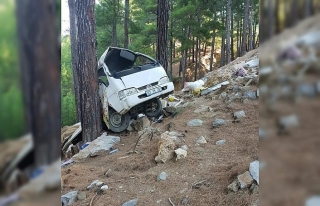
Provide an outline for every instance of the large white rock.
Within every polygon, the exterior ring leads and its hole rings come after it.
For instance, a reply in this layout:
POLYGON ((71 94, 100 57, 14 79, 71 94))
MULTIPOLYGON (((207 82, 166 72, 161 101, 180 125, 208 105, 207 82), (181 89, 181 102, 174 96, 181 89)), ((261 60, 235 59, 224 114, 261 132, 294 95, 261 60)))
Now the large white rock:
POLYGON ((259 162, 260 161, 256 160, 252 162, 251 162, 249 167, 249 171, 253 179, 257 181, 257 182, 259 186, 259 162))
POLYGON ((247 67, 252 68, 250 67, 255 67, 259 66, 259 58, 255 59, 249 61, 243 65, 243 67, 247 67))
POLYGON ((320 196, 313 196, 309 198, 308 198, 305 203, 305 206, 319 206, 320 204, 320 196))
POLYGON ((175 153, 177 156, 176 160, 182 159, 186 158, 187 154, 187 151, 183 149, 179 148, 175 150, 175 153))
POLYGON ((77 189, 76 191, 72 191, 65 194, 66 195, 61 196, 61 201, 64 205, 69 206, 74 204, 76 200, 78 192, 77 189))
POLYGON ((73 156, 73 160, 76 161, 78 161, 87 158, 91 156, 95 156, 100 155, 110 150, 110 148, 114 146, 114 144, 120 142, 120 137, 116 136, 107 136, 106 132, 105 134, 104 132, 102 135, 90 143, 87 147, 82 150, 77 154, 73 156))

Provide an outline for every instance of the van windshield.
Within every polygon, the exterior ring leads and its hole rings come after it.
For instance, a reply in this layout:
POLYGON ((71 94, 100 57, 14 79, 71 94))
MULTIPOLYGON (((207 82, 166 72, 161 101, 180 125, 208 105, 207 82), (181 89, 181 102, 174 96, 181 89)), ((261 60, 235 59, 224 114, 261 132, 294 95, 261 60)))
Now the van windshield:
POLYGON ((111 75, 116 78, 120 78, 123 76, 129 75, 138 72, 153 68, 160 65, 156 61, 152 59, 145 56, 134 53, 128 50, 121 49, 117 48, 110 48, 105 58, 105 64, 106 64, 111 75))

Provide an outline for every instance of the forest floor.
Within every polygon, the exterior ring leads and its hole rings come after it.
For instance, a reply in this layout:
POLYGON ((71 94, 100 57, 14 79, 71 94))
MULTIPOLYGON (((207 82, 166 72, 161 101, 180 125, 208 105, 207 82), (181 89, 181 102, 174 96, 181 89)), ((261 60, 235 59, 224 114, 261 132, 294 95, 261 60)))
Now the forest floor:
MULTIPOLYGON (((250 162, 259 159, 258 155, 259 105, 259 100, 251 100, 243 102, 239 100, 230 102, 217 98, 223 91, 219 91, 211 95, 188 98, 189 94, 183 94, 175 91, 175 95, 185 99, 189 104, 174 117, 165 117, 161 123, 152 124, 153 128, 160 129, 160 133, 153 136, 152 140, 146 139, 139 143, 137 149, 142 154, 127 154, 135 145, 139 136, 137 132, 125 132, 118 134, 107 131, 108 135, 120 136, 121 141, 112 148, 118 148, 119 152, 109 155, 108 153, 63 167, 61 173, 63 188, 62 186, 62 195, 74 189, 86 193, 86 199, 78 200, 74 205, 89 205, 93 197, 92 206, 120 205, 132 199, 138 198, 138 205, 152 205, 171 206, 169 199, 176 205, 233 205, 242 206, 255 205, 258 198, 258 193, 252 193, 247 189, 236 192, 230 192, 227 188, 238 176, 248 170, 250 162), (178 160, 173 159, 165 163, 155 163, 155 157, 158 153, 158 144, 161 134, 166 131, 170 122, 175 124, 175 131, 184 134, 184 143, 188 147, 186 159, 178 160), (95 196, 95 190, 85 190, 94 180, 99 180, 107 184, 109 188, 104 194, 95 196), (245 111, 246 117, 237 122, 233 122, 233 113, 240 110, 245 111), (202 127, 191 127, 186 124, 193 119, 200 119, 204 121, 202 127), (217 128, 212 127, 215 118, 225 119, 227 123, 217 128), (210 112, 195 113, 194 111, 203 105, 213 108, 210 112), (157 177, 162 171, 168 175, 166 180, 157 181, 157 177), (207 143, 198 145, 195 141, 202 136, 206 137, 207 143), (226 144, 220 145, 214 144, 219 140, 226 140, 226 144), (193 185, 202 181, 197 187, 193 185), (109 170, 108 176, 103 175, 109 170)), ((250 90, 257 91, 257 85, 251 85, 250 90)), ((234 63, 243 59, 238 58, 234 63)))

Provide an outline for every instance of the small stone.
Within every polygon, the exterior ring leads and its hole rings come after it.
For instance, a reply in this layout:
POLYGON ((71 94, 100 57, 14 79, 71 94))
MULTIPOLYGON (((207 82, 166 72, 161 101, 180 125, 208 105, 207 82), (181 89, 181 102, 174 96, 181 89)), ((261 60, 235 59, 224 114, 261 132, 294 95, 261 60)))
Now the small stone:
POLYGON ((257 89, 256 92, 257 97, 259 97, 259 89, 257 89))
POLYGON ((293 128, 299 126, 298 116, 297 118, 297 116, 293 114, 294 115, 285 116, 280 118, 279 123, 279 127, 282 129, 286 129, 293 128))
POLYGON ((108 186, 107 185, 103 185, 100 189, 105 192, 108 188, 108 186))
POLYGON ((138 119, 133 121, 131 124, 131 126, 134 130, 138 131, 138 132, 143 130, 149 126, 150 126, 150 121, 147 116, 143 116, 139 118, 138 119))
POLYGON ((238 92, 240 89, 238 85, 234 85, 233 87, 233 91, 236 92, 238 92))
POLYGON ((211 107, 202 105, 203 106, 201 106, 193 112, 196 113, 205 113, 211 111, 213 111, 213 107, 212 109, 211 107))
POLYGON ((305 203, 305 206, 319 206, 320 204, 320 196, 313 196, 309 198, 308 198, 305 203))
POLYGON ((202 136, 199 138, 198 139, 196 142, 196 143, 201 144, 206 144, 207 142, 204 136, 202 136))
POLYGON ((250 91, 248 91, 244 93, 243 98, 254 100, 257 99, 256 92, 250 91))
POLYGON ((86 199, 86 193, 84 192, 79 192, 77 196, 77 199, 81 201, 86 199))
POLYGON ((227 97, 227 93, 226 92, 222 92, 219 97, 219 99, 225 99, 227 97))
POLYGON ((258 183, 259 186, 259 162, 260 161, 256 160, 252 162, 251 162, 249 167, 249 171, 253 179, 257 181, 256 182, 258 183))
POLYGON ((248 99, 244 99, 241 101, 245 104, 249 103, 249 100, 248 99))
POLYGON ((100 180, 96 180, 92 182, 87 188, 87 190, 90 190, 96 186, 96 183, 100 182, 98 181, 100 180))
POLYGON ((179 148, 175 150, 175 153, 177 157, 176 160, 182 159, 186 158, 187 154, 187 151, 180 148, 179 148))
POLYGON ((234 119, 240 119, 246 117, 245 113, 242 109, 241 111, 234 112, 234 119))
POLYGON ((182 145, 181 148, 182 149, 186 151, 188 150, 188 149, 187 145, 182 145))
POLYGON ((218 126, 226 124, 226 120, 218 118, 216 118, 213 124, 213 128, 218 127, 218 126))
POLYGON ((234 99, 241 99, 242 97, 242 96, 241 92, 237 92, 236 94, 235 92, 234 99))
POLYGON ((103 185, 104 183, 101 181, 100 181, 96 183, 96 186, 99 187, 103 185))
POLYGON ((218 140, 216 143, 216 145, 222 145, 226 143, 226 140, 218 140))
POLYGON ((250 188, 249 189, 252 194, 255 194, 259 193, 259 186, 255 184, 252 184, 250 188))
POLYGON ((176 112, 176 108, 172 106, 167 107, 163 108, 167 113, 172 114, 176 112))
POLYGON ((122 204, 122 206, 135 206, 137 204, 138 200, 139 199, 135 199, 128 201, 122 204))
POLYGON ((194 120, 190 120, 187 124, 189 126, 202 126, 203 122, 202 120, 198 119, 192 119, 194 120))
POLYGON ((168 131, 170 131, 170 132, 175 130, 175 123, 171 122, 168 124, 168 131))
POLYGON ((230 184, 229 184, 227 188, 231 191, 236 192, 238 191, 239 187, 239 182, 236 180, 235 180, 230 184))
POLYGON ((237 179, 239 182, 241 190, 242 189, 244 189, 251 185, 253 183, 253 179, 252 176, 251 176, 249 171, 246 171, 246 172, 240 175, 238 175, 237 179))
POLYGON ((312 98, 316 96, 316 87, 315 89, 314 85, 305 83, 306 84, 302 84, 298 85, 297 90, 298 94, 302 95, 306 97, 310 97, 312 98))
POLYGON ((164 172, 162 172, 158 175, 157 179, 158 181, 162 180, 166 180, 167 176, 168 175, 164 172))
POLYGON ((267 132, 263 129, 259 128, 259 138, 265 138, 267 136, 267 132))
POLYGON ((182 205, 187 205, 188 203, 188 198, 183 198, 182 203, 182 205))
POLYGON ((77 190, 75 191, 71 191, 67 193, 66 194, 61 196, 61 200, 63 204, 69 206, 74 204, 76 200, 78 192, 77 190))

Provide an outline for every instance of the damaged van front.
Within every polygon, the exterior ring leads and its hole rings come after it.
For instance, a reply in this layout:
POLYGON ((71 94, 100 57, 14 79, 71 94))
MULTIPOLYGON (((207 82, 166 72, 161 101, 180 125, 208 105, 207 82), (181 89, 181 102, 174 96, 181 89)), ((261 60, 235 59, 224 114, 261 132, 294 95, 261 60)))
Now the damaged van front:
POLYGON ((135 118, 138 114, 143 113, 150 117, 156 117, 161 115, 162 110, 162 106, 159 98, 165 97, 166 96, 173 92, 174 88, 173 84, 169 79, 164 69, 159 62, 148 56, 141 53, 131 51, 127 49, 113 47, 109 47, 103 54, 99 60, 98 65, 99 87, 99 94, 103 109, 103 122, 106 124, 107 128, 115 132, 120 132, 125 130, 128 126, 131 118, 135 118))

